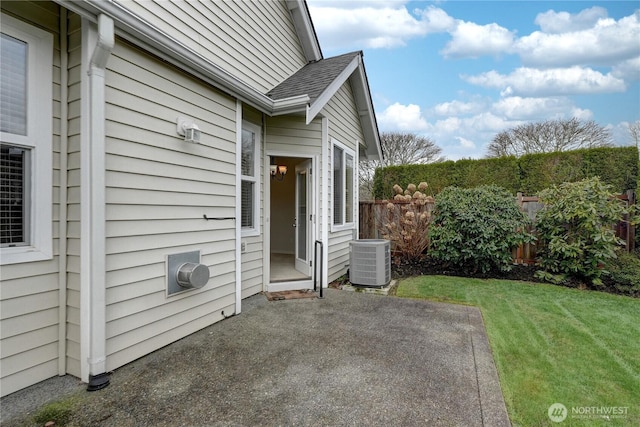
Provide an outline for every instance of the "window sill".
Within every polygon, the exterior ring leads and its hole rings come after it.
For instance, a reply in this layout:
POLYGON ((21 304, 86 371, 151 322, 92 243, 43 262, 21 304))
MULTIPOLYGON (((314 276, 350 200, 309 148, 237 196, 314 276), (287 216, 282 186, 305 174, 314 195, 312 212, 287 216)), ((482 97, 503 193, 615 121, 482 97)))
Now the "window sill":
POLYGON ((6 248, 2 248, 0 251, 0 265, 6 265, 40 261, 47 260, 51 260, 53 257, 51 253, 40 250, 31 246, 22 246, 24 247, 6 248))
POLYGON ((346 224, 340 225, 336 225, 332 224, 329 231, 333 232, 346 231, 350 231, 355 229, 355 223, 348 223, 346 224))

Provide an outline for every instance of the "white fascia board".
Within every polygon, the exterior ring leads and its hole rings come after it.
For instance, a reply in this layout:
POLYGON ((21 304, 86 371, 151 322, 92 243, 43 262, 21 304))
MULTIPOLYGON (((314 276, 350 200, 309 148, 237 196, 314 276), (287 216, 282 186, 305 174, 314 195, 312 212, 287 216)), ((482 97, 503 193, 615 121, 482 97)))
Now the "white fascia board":
MULTIPOLYGON (((271 116, 278 108, 277 102, 228 73, 206 58, 191 49, 170 35, 156 27, 117 3, 109 1, 92 2, 65 0, 55 0, 60 5, 92 21, 97 23, 97 15, 102 13, 113 18, 116 26, 116 34, 132 42, 148 51, 212 85, 223 90, 247 104, 271 116)), ((297 109, 305 109, 303 104, 297 109)))
POLYGON ((360 54, 354 58, 336 78, 314 102, 308 107, 307 111, 306 124, 310 124, 320 112, 347 80, 355 70, 359 67, 360 61, 360 54))
POLYGON ((287 6, 291 14, 296 32, 298 35, 306 58, 308 62, 312 62, 322 59, 323 57, 316 33, 311 20, 306 1, 302 0, 287 0, 287 6))

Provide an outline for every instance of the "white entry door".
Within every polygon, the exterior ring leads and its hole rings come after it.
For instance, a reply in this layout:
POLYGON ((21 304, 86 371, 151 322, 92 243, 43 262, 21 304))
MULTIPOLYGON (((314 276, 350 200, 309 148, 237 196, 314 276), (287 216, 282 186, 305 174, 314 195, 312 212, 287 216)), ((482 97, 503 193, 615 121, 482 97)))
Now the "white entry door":
POLYGON ((294 222, 295 232, 295 269, 307 276, 311 276, 311 236, 313 220, 312 214, 313 210, 312 202, 311 161, 308 160, 295 166, 295 218, 294 222))

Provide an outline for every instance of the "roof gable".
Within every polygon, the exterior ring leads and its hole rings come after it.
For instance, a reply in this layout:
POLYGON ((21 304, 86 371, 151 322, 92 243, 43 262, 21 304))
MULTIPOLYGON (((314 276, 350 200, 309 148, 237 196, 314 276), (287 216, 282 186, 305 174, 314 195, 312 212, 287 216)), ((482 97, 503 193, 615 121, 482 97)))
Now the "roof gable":
MULTIPOLYGON (((356 105, 365 137, 365 155, 371 159, 379 159, 381 155, 379 136, 361 51, 357 51, 309 63, 297 72, 265 94, 277 104, 295 100, 306 100, 306 122, 310 123, 330 100, 345 82, 349 81, 354 93, 356 105)), ((294 110, 281 110, 285 113, 291 112, 294 110)), ((298 112, 302 106, 298 104, 298 112)))

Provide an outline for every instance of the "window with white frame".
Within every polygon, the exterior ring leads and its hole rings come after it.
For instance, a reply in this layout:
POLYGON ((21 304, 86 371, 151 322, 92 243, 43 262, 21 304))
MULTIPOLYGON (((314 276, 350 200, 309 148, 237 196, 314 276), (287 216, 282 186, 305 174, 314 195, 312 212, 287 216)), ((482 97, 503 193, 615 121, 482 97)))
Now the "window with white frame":
POLYGON ((52 257, 52 78, 53 35, 10 16, 2 14, 2 25, 0 37, 0 242, 1 264, 8 264, 48 259, 52 257))
POLYGON ((345 226, 352 227, 354 223, 355 190, 355 175, 354 170, 355 159, 354 152, 341 144, 333 142, 333 155, 332 159, 333 171, 333 227, 345 226))
POLYGON ((260 193, 259 178, 260 128, 259 126, 243 121, 241 143, 241 220, 241 229, 243 235, 255 235, 259 234, 259 197, 260 193))

